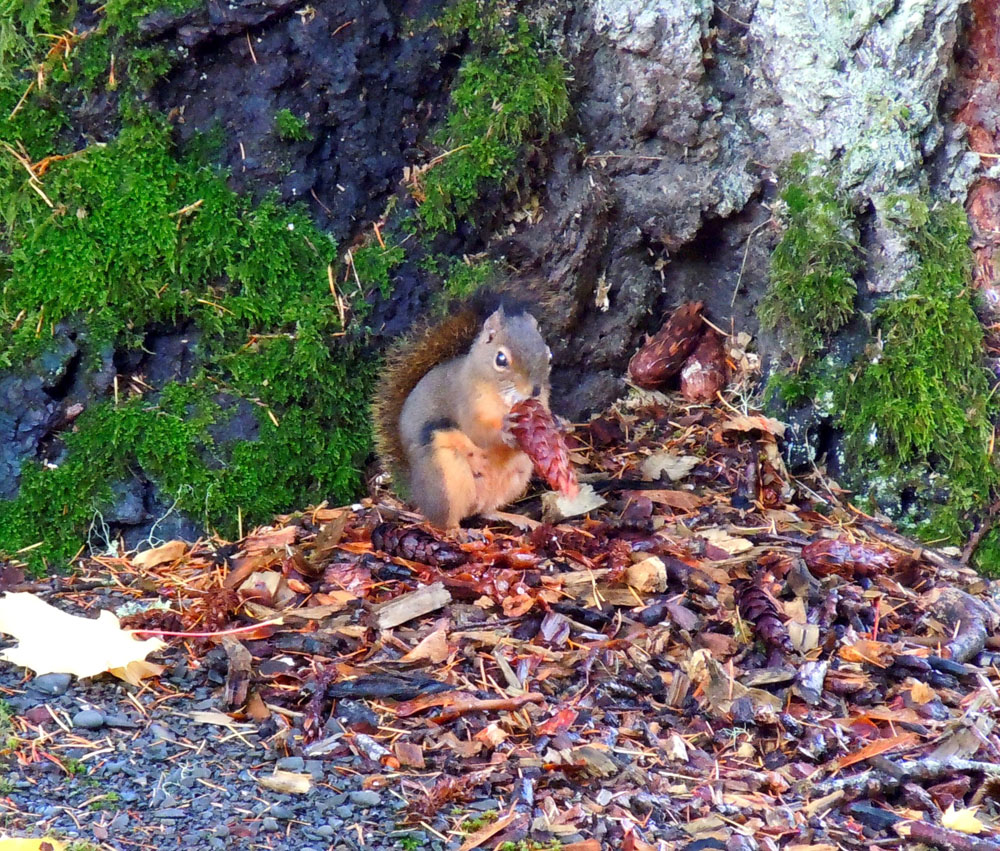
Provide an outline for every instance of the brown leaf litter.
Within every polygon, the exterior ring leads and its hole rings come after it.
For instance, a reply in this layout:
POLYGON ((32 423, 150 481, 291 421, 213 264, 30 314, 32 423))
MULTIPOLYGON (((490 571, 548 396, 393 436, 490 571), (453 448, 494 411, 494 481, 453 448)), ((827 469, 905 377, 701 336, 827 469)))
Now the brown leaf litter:
MULTIPOLYGON (((448 537, 431 532, 386 495, 350 508, 319 507, 255 530, 240 542, 171 543, 135 558, 96 558, 49 597, 88 608, 93 578, 107 577, 147 610, 123 624, 186 649, 193 669, 213 645, 224 644, 230 672, 217 704, 233 724, 277 721, 286 752, 327 759, 356 755, 366 760, 368 788, 392 785, 408 798, 411 825, 443 813, 467 848, 499 848, 504 842, 586 835, 600 822, 605 835, 574 844, 581 850, 675 848, 739 851, 927 846, 958 851, 1000 851, 1000 762, 997 586, 944 553, 922 547, 861 513, 820 473, 797 480, 786 473, 777 448, 783 426, 755 411, 734 408, 738 392, 708 408, 659 393, 640 393, 571 433, 568 443, 582 482, 620 479, 617 489, 601 485, 606 503, 584 516, 555 523, 538 523, 539 500, 531 497, 504 517, 448 537), (497 819, 461 834, 462 803, 488 795, 502 804, 497 819), (339 714, 347 734, 326 735, 328 717, 349 701, 353 711, 339 714)), ((308 794, 302 777, 277 773, 263 785, 308 794)), ((656 365, 680 359, 679 349, 660 338, 656 365)))

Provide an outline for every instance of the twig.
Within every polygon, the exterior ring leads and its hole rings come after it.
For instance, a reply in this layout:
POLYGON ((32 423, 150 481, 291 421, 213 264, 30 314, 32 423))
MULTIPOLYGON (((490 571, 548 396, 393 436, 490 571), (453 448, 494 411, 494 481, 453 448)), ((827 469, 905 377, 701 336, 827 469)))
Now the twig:
POLYGON ((894 831, 903 839, 952 851, 1000 851, 1000 844, 994 840, 979 837, 944 828, 926 821, 918 820, 900 822, 894 825, 894 831))
POLYGON ((965 773, 976 772, 992 777, 1000 777, 1000 765, 996 764, 953 757, 941 760, 936 760, 927 758, 903 763, 895 762, 885 759, 880 760, 885 769, 870 769, 854 775, 836 778, 811 785, 805 780, 802 788, 808 788, 811 793, 822 795, 844 789, 860 789, 869 786, 874 792, 898 786, 904 779, 930 780, 954 773, 965 773))
POLYGON ((967 565, 978 547, 983 538, 993 527, 996 521, 997 516, 1000 511, 1000 500, 993 503, 989 508, 979 527, 971 536, 959 559, 961 564, 967 565))
POLYGON ((459 702, 449 707, 440 713, 432 717, 433 721, 440 724, 453 720, 469 712, 484 711, 511 711, 516 710, 529 703, 544 703, 546 699, 544 695, 537 693, 530 693, 508 698, 471 700, 467 702, 459 702))

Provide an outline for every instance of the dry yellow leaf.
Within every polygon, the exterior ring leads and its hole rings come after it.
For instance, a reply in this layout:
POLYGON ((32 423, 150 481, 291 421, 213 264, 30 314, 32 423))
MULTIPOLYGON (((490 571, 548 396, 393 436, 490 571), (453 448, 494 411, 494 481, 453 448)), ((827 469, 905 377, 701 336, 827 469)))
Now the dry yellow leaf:
POLYGON ((147 655, 166 646, 163 641, 153 638, 140 641, 133 638, 132 633, 121 629, 118 619, 111 611, 101 611, 97 619, 75 616, 57 609, 30 593, 8 593, 0 599, 0 631, 17 639, 19 644, 0 653, 0 659, 31 669, 38 675, 49 673, 67 673, 83 678, 109 672, 129 682, 162 672, 162 668, 144 661, 147 655))
POLYGON ((574 497, 569 497, 557 492, 546 492, 541 495, 543 511, 543 518, 548 522, 558 522, 564 519, 583 515, 605 504, 605 500, 595 490, 592 485, 584 483, 580 485, 578 494, 574 497))
POLYGON ((773 418, 757 415, 733 417, 722 425, 723 431, 734 431, 747 432, 757 430, 783 437, 787 426, 778 420, 773 418))
POLYGON ((259 784, 271 790, 284 794, 306 794, 311 790, 313 783, 311 775, 302 773, 298 773, 282 770, 275 770, 271 775, 267 775, 257 778, 259 784))
POLYGON ((956 811, 953 802, 942 815, 941 822, 943 827, 969 834, 978 834, 987 829, 977 818, 975 814, 979 807, 964 808, 956 811))
POLYGON ((697 532, 698 536, 706 540, 714 546, 725 551, 731 555, 735 555, 746 551, 752 549, 753 545, 751 542, 743 538, 734 537, 722 529, 718 528, 700 530, 697 532))
POLYGON ((887 643, 865 639, 859 639, 852 644, 843 646, 839 651, 838 655, 847 662, 863 662, 880 667, 885 667, 890 664, 894 656, 892 646, 887 643))
POLYGON ((0 840, 0 851, 64 851, 65 847, 62 843, 54 839, 48 839, 6 838, 0 840))
POLYGON ((641 464, 640 471, 644 480, 654 481, 660 478, 662 473, 666 473, 667 477, 674 482, 678 481, 686 477, 700 462, 699 457, 687 455, 680 456, 668 451, 661 451, 648 456, 641 464))
POLYGON ((921 681, 914 680, 910 692, 910 696, 913 701, 918 704, 925 704, 935 699, 937 695, 935 691, 925 683, 921 681))
POLYGON ((169 562, 175 561, 185 554, 188 548, 188 544, 182 541, 174 540, 157 547, 150 549, 136 555, 132 560, 133 567, 150 568, 169 562))

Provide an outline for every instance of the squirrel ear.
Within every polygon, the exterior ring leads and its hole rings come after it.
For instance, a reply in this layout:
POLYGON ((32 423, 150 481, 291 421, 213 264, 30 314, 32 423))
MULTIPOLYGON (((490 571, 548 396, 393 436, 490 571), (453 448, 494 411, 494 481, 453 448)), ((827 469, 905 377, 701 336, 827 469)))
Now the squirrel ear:
POLYGON ((501 306, 484 321, 482 333, 480 337, 481 341, 488 344, 493 341, 499 332, 503 324, 504 318, 503 308, 501 306))

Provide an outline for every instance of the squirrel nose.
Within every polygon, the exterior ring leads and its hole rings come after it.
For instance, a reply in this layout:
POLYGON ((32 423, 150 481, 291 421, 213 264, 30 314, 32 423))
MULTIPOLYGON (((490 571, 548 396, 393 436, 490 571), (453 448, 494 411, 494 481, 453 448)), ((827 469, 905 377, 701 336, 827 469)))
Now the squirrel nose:
POLYGON ((541 392, 541 387, 539 384, 535 384, 532 389, 532 397, 536 397, 540 396, 541 392))

